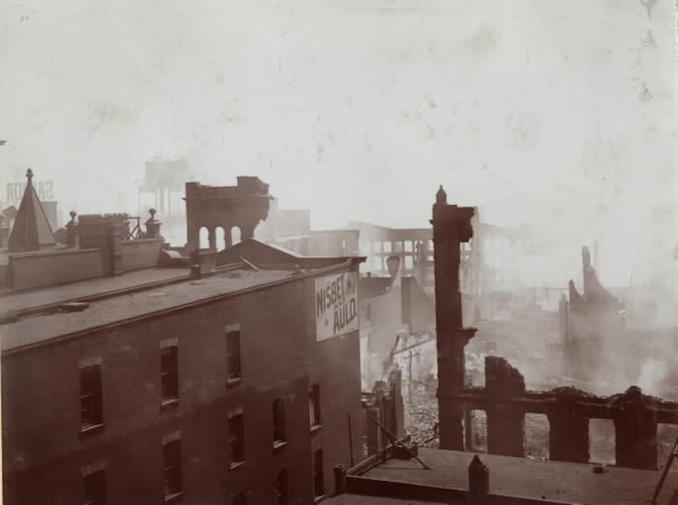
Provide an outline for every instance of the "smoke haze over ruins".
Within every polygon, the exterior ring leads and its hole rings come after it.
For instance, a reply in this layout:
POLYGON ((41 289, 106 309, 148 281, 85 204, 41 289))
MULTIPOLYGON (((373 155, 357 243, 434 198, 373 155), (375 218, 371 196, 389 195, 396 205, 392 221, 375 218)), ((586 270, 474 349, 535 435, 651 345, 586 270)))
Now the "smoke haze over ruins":
POLYGON ((678 342, 678 16, 678 0, 144 0, 31 2, 11 0, 0 5, 0 336, 2 441, 0 503, 305 505, 468 503, 543 503, 678 504, 678 342))
POLYGON ((600 242, 600 275, 610 285, 621 285, 666 276, 676 241, 675 101, 674 4, 668 0, 653 3, 605 1, 431 2, 405 1, 201 2, 199 6, 184 2, 120 2, 97 6, 71 0, 37 7, 7 2, 1 7, 2 59, 8 69, 0 79, 0 108, 3 112, 3 134, 8 140, 1 153, 6 182, 20 180, 27 166, 33 167, 38 177, 53 180, 62 211, 97 212, 136 208, 135 183, 143 177, 143 162, 155 155, 186 157, 196 181, 230 184, 239 173, 256 174, 268 182, 284 208, 310 208, 313 227, 339 226, 353 219, 404 227, 426 226, 432 188, 444 182, 452 202, 480 206, 483 221, 505 226, 532 228, 558 245, 561 255, 549 259, 559 274, 549 281, 562 283, 578 271, 578 246, 600 242))

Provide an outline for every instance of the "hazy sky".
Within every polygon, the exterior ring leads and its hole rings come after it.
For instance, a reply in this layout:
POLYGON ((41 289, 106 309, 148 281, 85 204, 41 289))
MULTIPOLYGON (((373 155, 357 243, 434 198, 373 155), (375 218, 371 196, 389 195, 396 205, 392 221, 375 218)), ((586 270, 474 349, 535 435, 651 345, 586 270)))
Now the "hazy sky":
POLYGON ((237 175, 260 175, 285 207, 310 207, 315 227, 331 227, 355 219, 395 226, 427 226, 434 194, 439 183, 445 184, 451 202, 480 206, 484 221, 513 226, 531 226, 561 246, 578 266, 580 245, 598 239, 609 278, 626 280, 630 268, 663 268, 668 252, 678 241, 676 150, 676 77, 674 0, 658 0, 650 11, 640 0, 494 0, 476 1, 444 0, 134 1, 66 0, 34 2, 4 0, 0 7, 0 124, 2 183, 21 180, 26 167, 33 167, 37 179, 51 179, 63 212, 136 211, 136 183, 143 178, 144 161, 155 155, 186 156, 198 181, 231 186, 237 175))

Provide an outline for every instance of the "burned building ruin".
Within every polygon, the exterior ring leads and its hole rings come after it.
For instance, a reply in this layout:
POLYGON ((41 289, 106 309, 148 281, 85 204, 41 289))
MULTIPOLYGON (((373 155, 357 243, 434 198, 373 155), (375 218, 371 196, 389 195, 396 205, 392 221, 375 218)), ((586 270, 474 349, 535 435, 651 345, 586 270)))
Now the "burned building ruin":
MULTIPOLYGON (((645 469, 657 469, 657 427, 659 423, 678 424, 678 403, 645 395, 639 387, 631 386, 624 393, 607 396, 597 396, 575 388, 561 387, 545 391, 528 391, 521 373, 502 358, 488 356, 485 361, 485 388, 466 386, 464 347, 474 334, 476 329, 462 327, 459 281, 459 245, 473 236, 470 221, 473 209, 447 204, 446 193, 440 187, 433 210, 433 226, 436 288, 436 309, 438 364, 438 393, 441 449, 469 450, 473 444, 470 410, 483 410, 487 416, 488 453, 524 457, 524 420, 527 413, 545 414, 549 422, 549 450, 551 459, 583 463, 589 462, 589 419, 612 419, 615 429, 615 453, 617 466, 645 469)), ((571 281, 569 309, 565 327, 568 342, 580 338, 584 341, 571 346, 580 355, 586 354, 585 342, 594 339, 599 328, 619 327, 624 324, 619 315, 620 305, 600 284, 591 265, 589 252, 583 249, 584 278, 584 295, 579 295, 571 281)))
POLYGON ((225 246, 230 247, 237 239, 238 233, 240 241, 254 238, 254 231, 259 222, 267 218, 271 197, 269 193, 268 184, 263 183, 258 177, 238 176, 236 186, 213 186, 203 185, 197 182, 186 182, 186 198, 187 246, 192 251, 200 247, 200 235, 202 227, 207 230, 210 249, 217 249, 216 233, 218 228, 222 228, 224 232, 225 246))
POLYGON ((471 219, 475 210, 471 207, 460 207, 448 204, 445 190, 440 186, 436 196, 436 202, 433 206, 433 218, 431 222, 433 226, 436 318, 438 365, 438 395, 440 426, 440 448, 463 450, 463 407, 454 397, 464 389, 464 348, 469 339, 473 337, 476 329, 463 327, 459 270, 460 262, 460 244, 469 240, 472 236, 471 219))
POLYGON ((607 290, 603 287, 591 262, 591 255, 588 247, 582 247, 582 256, 583 293, 578 292, 573 279, 568 282, 568 300, 563 296, 559 304, 560 335, 563 343, 564 355, 564 370, 566 375, 584 379, 592 379, 592 370, 609 360, 603 359, 605 339, 609 336, 622 343, 625 330, 624 305, 607 290))

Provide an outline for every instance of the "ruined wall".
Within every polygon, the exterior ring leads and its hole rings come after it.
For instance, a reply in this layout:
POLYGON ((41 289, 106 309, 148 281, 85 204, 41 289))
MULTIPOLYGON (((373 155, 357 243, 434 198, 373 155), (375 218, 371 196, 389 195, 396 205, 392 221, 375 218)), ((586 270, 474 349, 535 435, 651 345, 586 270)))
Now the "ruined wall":
POLYGON ((372 385, 376 381, 384 378, 384 363, 388 359, 399 332, 403 332, 407 329, 402 322, 402 290, 400 284, 394 285, 390 283, 390 279, 380 278, 361 278, 359 285, 359 319, 361 340, 364 351, 361 356, 363 381, 368 385, 372 385), (375 283, 382 284, 382 281, 389 281, 389 286, 382 293, 375 296, 364 294, 367 289, 366 285, 375 283))
POLYGON ((460 289, 460 278, 461 244, 470 240, 473 235, 471 222, 474 212, 473 207, 460 207, 447 203, 447 195, 441 185, 436 194, 436 201, 432 208, 432 215, 434 250, 436 316, 436 333, 438 356, 438 395, 440 427, 440 447, 444 449, 463 450, 464 444, 463 422, 464 410, 454 397, 464 388, 465 358, 464 348, 475 332, 475 328, 464 328, 462 314, 462 295, 460 289))
POLYGON ((363 429, 366 446, 366 453, 362 456, 367 457, 385 449, 393 442, 392 437, 399 441, 405 434, 404 427, 404 407, 401 389, 401 370, 393 369, 386 379, 375 382, 370 393, 363 393, 364 422, 363 429))
POLYGON ((413 277, 406 277, 402 279, 402 313, 403 323, 408 325, 411 333, 423 332, 432 330, 435 326, 435 305, 433 300, 423 289, 417 280, 413 277))
POLYGON ((522 375, 501 358, 489 356, 485 358, 485 366, 486 382, 485 393, 488 399, 487 413, 488 451, 492 453, 510 456, 523 456, 524 434, 524 416, 522 410, 514 404, 513 400, 522 396, 525 392, 525 384, 522 375))
POLYGON ((200 228, 207 228, 210 248, 216 249, 216 228, 223 228, 227 248, 232 245, 232 233, 234 228, 239 228, 241 241, 254 238, 254 231, 259 222, 266 219, 270 205, 270 197, 268 186, 256 177, 239 176, 237 180, 237 186, 209 186, 194 182, 186 182, 186 199, 187 241, 189 249, 193 250, 200 247, 200 228))
POLYGON ((657 453, 657 423, 678 424, 678 403, 666 401, 643 394, 641 389, 635 386, 628 388, 626 392, 606 397, 597 396, 571 387, 562 387, 543 392, 526 391, 523 376, 503 358, 487 357, 485 362, 486 388, 467 388, 456 399, 467 408, 486 410, 487 417, 488 453, 524 457, 524 418, 526 413, 546 414, 549 422, 549 453, 551 459, 583 463, 589 462, 589 419, 611 419, 615 427, 616 466, 653 470, 658 468, 657 453))
POLYGON ((582 264, 583 292, 581 293, 576 289, 574 281, 570 280, 568 287, 568 300, 562 299, 559 305, 560 332, 564 350, 564 370, 567 375, 583 380, 594 380, 609 377, 613 379, 619 365, 615 359, 616 353, 621 350, 626 343, 627 331, 625 326, 624 305, 603 287, 591 262, 590 252, 587 247, 582 247, 582 264))

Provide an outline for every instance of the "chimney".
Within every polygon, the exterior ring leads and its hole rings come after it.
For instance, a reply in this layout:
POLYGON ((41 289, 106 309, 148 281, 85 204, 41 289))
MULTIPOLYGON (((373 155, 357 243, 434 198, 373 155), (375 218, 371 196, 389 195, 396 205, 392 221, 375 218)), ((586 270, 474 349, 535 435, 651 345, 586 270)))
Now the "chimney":
POLYGON ((72 248, 78 248, 78 225, 76 221, 77 213, 74 211, 70 211, 69 216, 70 214, 71 219, 66 225, 66 235, 67 247, 72 248))
POLYGON ((156 210, 154 208, 149 209, 150 218, 145 222, 146 230, 146 234, 147 238, 160 238, 160 227, 162 223, 155 219, 156 210))
POLYGON ((124 238, 123 233, 124 224, 127 218, 127 214, 106 214, 102 215, 81 215, 77 226, 79 239, 80 249, 96 248, 100 249, 103 257, 104 271, 104 276, 113 276, 122 273, 122 242, 124 238))

